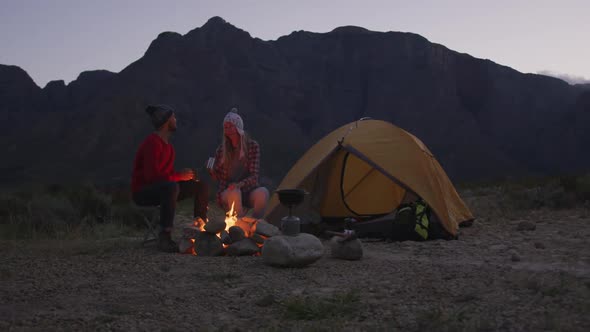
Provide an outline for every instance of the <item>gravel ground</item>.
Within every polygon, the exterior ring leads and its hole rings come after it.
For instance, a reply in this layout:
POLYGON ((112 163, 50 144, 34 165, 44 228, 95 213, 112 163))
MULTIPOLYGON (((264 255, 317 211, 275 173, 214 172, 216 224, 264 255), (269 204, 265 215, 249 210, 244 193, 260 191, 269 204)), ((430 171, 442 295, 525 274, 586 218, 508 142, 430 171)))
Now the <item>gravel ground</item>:
POLYGON ((116 239, 105 241, 0 242, 0 331, 44 330, 207 330, 345 330, 486 331, 590 331, 590 247, 586 242, 590 235, 588 210, 534 211, 518 218, 479 218, 472 227, 463 229, 458 241, 444 241, 391 243, 364 241, 364 258, 359 261, 332 260, 328 254, 321 260, 304 269, 280 269, 264 265, 260 257, 221 257, 213 258, 159 253, 153 248, 141 248, 137 239, 116 239))

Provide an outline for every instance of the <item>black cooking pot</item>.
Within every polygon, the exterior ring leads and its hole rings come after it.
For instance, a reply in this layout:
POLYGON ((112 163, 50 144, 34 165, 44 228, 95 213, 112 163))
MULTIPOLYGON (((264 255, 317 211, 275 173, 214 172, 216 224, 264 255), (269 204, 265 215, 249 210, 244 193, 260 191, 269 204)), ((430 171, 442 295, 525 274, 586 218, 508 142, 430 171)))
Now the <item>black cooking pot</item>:
POLYGON ((302 189, 282 189, 275 192, 279 195, 279 200, 283 205, 290 206, 294 206, 298 205, 302 203, 306 194, 309 193, 302 189))

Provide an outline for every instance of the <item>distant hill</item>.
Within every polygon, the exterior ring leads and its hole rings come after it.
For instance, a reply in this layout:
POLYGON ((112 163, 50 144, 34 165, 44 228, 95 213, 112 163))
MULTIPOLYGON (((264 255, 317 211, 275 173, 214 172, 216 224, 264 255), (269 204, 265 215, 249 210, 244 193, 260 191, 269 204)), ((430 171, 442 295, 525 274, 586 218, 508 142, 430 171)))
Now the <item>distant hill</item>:
POLYGON ((19 67, 0 65, 0 128, 4 133, 0 147, 6 156, 0 166, 0 184, 90 180, 108 183, 129 181, 132 159, 138 144, 152 130, 143 108, 150 103, 168 103, 177 109, 179 128, 173 142, 177 150, 177 166, 201 166, 220 142, 223 116, 231 106, 238 105, 248 131, 262 144, 263 174, 276 183, 310 145, 338 126, 363 117, 387 120, 413 133, 425 142, 454 180, 470 180, 523 175, 558 174, 590 169, 590 156, 587 152, 590 136, 586 128, 590 122, 590 90, 583 86, 572 86, 561 80, 546 76, 521 73, 508 67, 453 51, 411 33, 370 31, 359 27, 340 27, 328 33, 294 32, 275 41, 261 40, 215 16, 201 27, 182 35, 171 32, 161 33, 151 44, 143 56, 120 72, 97 71, 83 72, 74 82, 52 81, 42 89, 19 67))

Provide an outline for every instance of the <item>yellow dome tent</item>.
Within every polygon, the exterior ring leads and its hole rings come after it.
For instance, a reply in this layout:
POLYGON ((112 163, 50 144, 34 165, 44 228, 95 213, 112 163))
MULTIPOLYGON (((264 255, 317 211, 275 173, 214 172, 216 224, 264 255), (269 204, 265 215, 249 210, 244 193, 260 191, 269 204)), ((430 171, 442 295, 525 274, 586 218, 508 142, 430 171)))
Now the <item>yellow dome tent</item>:
MULTIPOLYGON (((452 235, 456 235, 459 224, 474 220, 473 215, 460 197, 445 172, 429 150, 420 140, 408 132, 385 121, 363 119, 340 127, 320 140, 305 153, 290 170, 279 185, 279 189, 300 188, 311 193, 307 199, 309 207, 319 213, 323 219, 351 217, 368 217, 385 215, 395 210, 408 190, 415 192, 429 204, 445 229, 452 235)), ((280 205, 277 195, 272 195, 266 215, 266 219, 276 224, 287 213, 287 209, 280 205)))

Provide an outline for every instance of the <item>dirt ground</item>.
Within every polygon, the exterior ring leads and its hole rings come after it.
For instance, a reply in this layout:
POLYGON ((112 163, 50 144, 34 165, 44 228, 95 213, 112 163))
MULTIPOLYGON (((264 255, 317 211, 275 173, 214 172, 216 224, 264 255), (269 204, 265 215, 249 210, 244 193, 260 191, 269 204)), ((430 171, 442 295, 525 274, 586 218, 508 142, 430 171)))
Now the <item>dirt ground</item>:
POLYGON ((231 331, 264 330, 353 330, 472 331, 590 331, 590 230, 588 208, 563 211, 531 211, 520 217, 480 217, 472 227, 461 229, 460 240, 447 241, 387 243, 364 241, 364 259, 357 261, 343 261, 325 257, 307 268, 297 269, 279 269, 264 265, 260 257, 224 257, 212 258, 160 253, 152 248, 141 248, 137 239, 116 239, 98 242, 73 241, 63 242, 4 242, 0 244, 0 331, 51 330, 166 330, 231 331), (518 226, 523 220, 535 225, 536 230, 518 231, 518 226))

